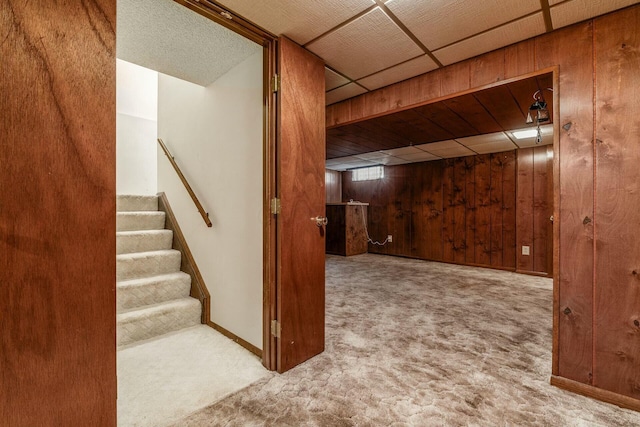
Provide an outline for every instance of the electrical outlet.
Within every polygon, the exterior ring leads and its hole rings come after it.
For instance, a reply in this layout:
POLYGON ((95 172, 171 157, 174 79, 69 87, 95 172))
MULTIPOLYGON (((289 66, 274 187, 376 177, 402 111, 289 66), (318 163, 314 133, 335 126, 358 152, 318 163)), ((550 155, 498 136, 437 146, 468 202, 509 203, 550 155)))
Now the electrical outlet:
POLYGON ((392 235, 388 235, 387 240, 388 242, 392 242, 393 241, 392 239, 392 235))
POLYGON ((522 246, 522 255, 530 255, 530 246, 522 246))

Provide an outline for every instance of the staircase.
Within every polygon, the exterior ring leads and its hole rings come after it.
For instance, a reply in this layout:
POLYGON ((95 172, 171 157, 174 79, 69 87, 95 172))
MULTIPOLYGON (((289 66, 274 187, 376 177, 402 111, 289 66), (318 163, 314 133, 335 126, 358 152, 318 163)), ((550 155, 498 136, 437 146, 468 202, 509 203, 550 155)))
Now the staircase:
POLYGON ((179 251, 172 249, 173 231, 165 229, 165 213, 158 210, 158 198, 154 196, 142 196, 118 195, 117 202, 116 240, 117 244, 117 289, 116 293, 117 309, 117 345, 122 346, 200 324, 202 308, 199 300, 190 297, 191 277, 187 274, 180 271, 181 255, 179 251))

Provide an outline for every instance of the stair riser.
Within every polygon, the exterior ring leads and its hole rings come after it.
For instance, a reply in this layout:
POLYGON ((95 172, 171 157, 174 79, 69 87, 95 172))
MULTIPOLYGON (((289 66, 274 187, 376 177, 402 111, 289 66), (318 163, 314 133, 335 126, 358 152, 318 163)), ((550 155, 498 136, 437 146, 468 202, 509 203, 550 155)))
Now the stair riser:
POLYGON ((116 243, 117 254, 121 254, 152 251, 167 249, 171 249, 172 245, 172 233, 168 230, 167 232, 152 234, 143 234, 121 235, 117 236, 116 243))
POLYGON ((116 227, 116 231, 127 231, 150 230, 160 230, 165 228, 165 217, 164 212, 144 213, 137 212, 133 213, 121 213, 117 213, 116 227))
POLYGON ((177 299, 185 298, 189 296, 191 287, 189 275, 185 277, 171 280, 160 280, 148 283, 142 286, 126 286, 117 288, 117 311, 127 310, 177 299))
POLYGON ((117 256, 117 263, 116 280, 121 281, 144 277, 148 277, 176 272, 180 270, 181 257, 179 251, 172 251, 174 252, 157 254, 141 257, 130 257, 117 256))
POLYGON ((147 317, 136 318, 125 321, 118 320, 117 335, 117 345, 120 346, 130 344, 134 342, 148 339, 181 329, 193 326, 200 324, 201 310, 200 303, 174 309, 152 314, 147 317))
POLYGON ((118 212, 139 211, 158 211, 158 196, 142 196, 122 195, 118 195, 116 201, 116 209, 118 212))

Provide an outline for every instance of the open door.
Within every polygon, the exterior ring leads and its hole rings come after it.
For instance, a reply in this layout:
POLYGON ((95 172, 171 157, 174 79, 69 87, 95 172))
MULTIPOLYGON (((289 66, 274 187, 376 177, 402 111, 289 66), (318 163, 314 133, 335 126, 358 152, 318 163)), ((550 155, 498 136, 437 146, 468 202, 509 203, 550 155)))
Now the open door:
POLYGON ((277 371, 282 373, 324 351, 325 321, 325 230, 322 221, 325 215, 325 96, 324 64, 322 60, 286 38, 281 38, 278 44, 278 73, 282 83, 278 95, 278 147, 279 171, 277 179, 278 194, 280 201, 280 212, 277 216, 278 244, 278 274, 276 290, 277 303, 277 322, 273 327, 277 345, 277 371))

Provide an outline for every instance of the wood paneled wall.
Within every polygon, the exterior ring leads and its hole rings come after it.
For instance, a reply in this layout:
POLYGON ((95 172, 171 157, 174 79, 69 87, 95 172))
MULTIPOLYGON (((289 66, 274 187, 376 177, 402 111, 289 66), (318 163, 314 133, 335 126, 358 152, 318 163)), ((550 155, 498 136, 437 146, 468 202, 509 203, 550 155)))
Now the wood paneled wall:
MULTIPOLYGON (((369 244, 369 252, 412 257, 421 259, 516 270, 516 265, 525 264, 521 259, 538 257, 546 260, 552 234, 533 234, 533 226, 519 233, 518 224, 525 214, 531 225, 548 221, 553 203, 552 192, 541 192, 535 197, 526 197, 516 203, 516 193, 521 186, 520 177, 531 177, 523 182, 533 190, 533 179, 543 179, 534 187, 547 189, 551 160, 547 155, 547 146, 522 150, 387 167, 384 180, 353 182, 349 171, 343 174, 343 197, 369 203, 368 231, 374 240, 383 241, 389 233, 393 236, 393 241, 384 246, 369 244), (530 246, 531 256, 524 256, 516 249, 516 233, 520 234, 519 240, 530 246), (531 162, 517 164, 516 157, 530 158, 531 162), (542 170, 546 174, 534 176, 534 170, 542 170), (544 155, 533 155, 541 151, 544 155)), ((546 262, 531 263, 523 272, 545 274, 549 272, 546 262)))
MULTIPOLYGON (((627 356, 638 353, 640 344, 640 292, 638 286, 640 247, 631 240, 637 232, 639 211, 636 199, 638 147, 638 65, 640 6, 636 5, 611 14, 568 27, 359 96, 327 107, 327 126, 360 120, 407 106, 423 103, 478 86, 557 66, 558 142, 555 148, 554 175, 558 177, 554 187, 556 214, 554 229, 556 235, 554 307, 554 353, 552 370, 555 376, 592 386, 590 394, 610 401, 608 391, 627 398, 625 405, 640 408, 640 358, 627 356)), ((576 391, 585 390, 585 386, 575 386, 576 391)))
POLYGON ((0 214, 0 422, 3 426, 116 426, 115 271, 115 34, 116 0, 32 2, 6 0, 0 3, 0 27, 3 35, 0 45, 0 133, 2 140, 0 155, 0 186, 2 190, 0 214))
POLYGON ((342 200, 342 176, 341 172, 327 169, 325 171, 326 203, 340 203, 342 200))

